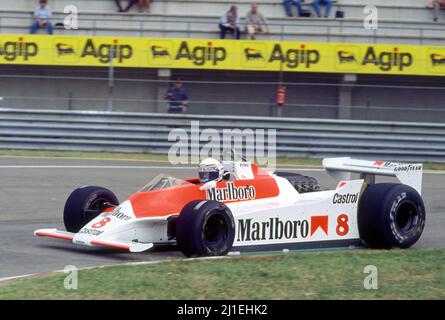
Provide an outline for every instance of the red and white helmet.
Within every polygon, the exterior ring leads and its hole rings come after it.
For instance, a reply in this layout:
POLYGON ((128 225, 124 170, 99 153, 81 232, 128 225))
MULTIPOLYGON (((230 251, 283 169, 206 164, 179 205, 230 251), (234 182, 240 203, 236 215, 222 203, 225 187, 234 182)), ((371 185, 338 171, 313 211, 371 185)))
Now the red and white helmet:
POLYGON ((215 180, 220 181, 223 179, 224 169, 223 165, 217 160, 212 158, 208 158, 203 160, 200 164, 198 169, 200 181, 202 183, 206 183, 206 182, 215 180))

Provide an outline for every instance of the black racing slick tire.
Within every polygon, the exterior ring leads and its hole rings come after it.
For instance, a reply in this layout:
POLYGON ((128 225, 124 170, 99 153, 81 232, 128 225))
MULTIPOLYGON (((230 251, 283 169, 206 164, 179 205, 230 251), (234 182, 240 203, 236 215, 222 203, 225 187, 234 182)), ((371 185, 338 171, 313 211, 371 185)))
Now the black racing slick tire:
POLYGON ((229 208, 225 205, 219 202, 211 200, 196 200, 189 203, 183 208, 176 221, 176 234, 177 244, 186 257, 201 256, 219 256, 226 255, 232 247, 235 236, 235 222, 232 214, 229 208))
POLYGON ((358 227, 360 236, 367 246, 373 248, 389 248, 393 247, 408 248, 418 241, 424 229, 426 216, 424 203, 421 197, 417 191, 411 187, 403 184, 382 183, 368 186, 365 190, 360 200, 358 212, 358 227))
POLYGON ((117 206, 119 203, 117 198, 113 192, 103 187, 91 186, 85 186, 76 189, 72 192, 65 203, 64 212, 64 223, 67 231, 76 233, 90 221, 96 217, 106 209, 113 206, 117 206))

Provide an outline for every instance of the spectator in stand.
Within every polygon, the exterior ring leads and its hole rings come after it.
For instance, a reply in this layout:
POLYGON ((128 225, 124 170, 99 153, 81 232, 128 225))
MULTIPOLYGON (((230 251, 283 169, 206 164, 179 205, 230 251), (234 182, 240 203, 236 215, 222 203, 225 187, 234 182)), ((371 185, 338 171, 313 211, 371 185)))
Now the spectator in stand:
POLYGON ((48 20, 52 16, 52 12, 48 5, 47 0, 40 0, 39 2, 39 6, 35 8, 33 15, 33 16, 35 20, 33 24, 31 25, 31 29, 30 33, 32 34, 36 34, 37 29, 41 28, 46 27, 48 34, 53 34, 53 28, 52 23, 48 20))
POLYGON ((304 11, 301 4, 302 1, 300 0, 284 0, 283 3, 286 13, 287 16, 290 17, 294 16, 293 12, 292 14, 292 3, 296 5, 297 9, 298 16, 301 16, 302 12, 304 11))
POLYGON ((440 9, 445 10, 445 0, 434 0, 428 4, 427 7, 431 9, 434 9, 434 17, 433 21, 436 22, 438 21, 438 17, 440 9))
POLYGON ((248 36, 249 40, 255 40, 255 33, 259 32, 263 32, 262 25, 265 29, 267 34, 270 34, 270 30, 266 19, 258 10, 258 6, 255 3, 251 5, 251 10, 247 13, 246 18, 246 25, 247 23, 246 29, 248 36))
POLYGON ((332 0, 314 0, 312 4, 317 16, 320 17, 321 17, 321 10, 320 5, 325 5, 325 12, 324 16, 326 19, 329 15, 332 8, 332 0))
POLYGON ((150 12, 150 10, 151 0, 129 0, 127 7, 124 10, 121 3, 121 0, 115 0, 115 2, 118 7, 118 12, 128 12, 133 5, 137 3, 138 3, 139 11, 141 14, 146 6, 149 14, 150 12))
POLYGON ((235 6, 231 6, 229 10, 221 17, 221 20, 219 25, 220 31, 220 38, 225 40, 225 36, 228 31, 232 33, 236 39, 240 39, 240 21, 239 17, 237 13, 237 7, 235 6))
POLYGON ((188 105, 188 95, 186 90, 183 86, 182 80, 177 78, 173 85, 168 89, 165 94, 165 99, 169 101, 169 106, 168 113, 181 113, 185 112, 188 105))

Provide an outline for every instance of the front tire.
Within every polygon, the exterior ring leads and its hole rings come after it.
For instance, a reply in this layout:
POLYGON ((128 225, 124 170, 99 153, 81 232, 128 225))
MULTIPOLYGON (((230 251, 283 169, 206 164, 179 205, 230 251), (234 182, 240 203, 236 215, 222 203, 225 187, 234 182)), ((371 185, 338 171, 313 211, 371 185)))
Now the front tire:
POLYGON ((71 193, 66 202, 64 210, 64 223, 67 231, 76 233, 90 221, 96 217, 106 209, 113 206, 117 206, 119 203, 117 198, 112 191, 102 187, 90 186, 85 186, 76 189, 71 193))
POLYGON ((360 200, 358 212, 358 227, 361 239, 371 248, 389 248, 393 247, 408 248, 418 241, 424 229, 426 215, 423 200, 416 190, 409 186, 401 184, 382 183, 368 186, 364 192, 360 200))
POLYGON ((187 257, 198 256, 219 256, 227 254, 233 245, 235 234, 235 224, 233 216, 229 208, 225 205, 216 201, 197 200, 189 203, 184 207, 176 221, 176 238, 180 249, 187 257))

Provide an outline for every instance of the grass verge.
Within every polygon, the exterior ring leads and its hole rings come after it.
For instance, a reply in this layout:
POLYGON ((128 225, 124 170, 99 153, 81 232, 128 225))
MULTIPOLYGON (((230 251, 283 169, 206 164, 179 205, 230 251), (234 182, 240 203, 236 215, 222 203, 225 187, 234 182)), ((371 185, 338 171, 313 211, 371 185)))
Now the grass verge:
POLYGON ((120 266, 79 270, 78 290, 67 290, 62 286, 66 274, 52 274, 0 283, 0 299, 445 299, 445 249, 410 249, 408 250, 363 250, 304 252, 294 252, 285 254, 247 255, 224 259, 177 261, 146 265, 130 266, 120 266), (363 271, 366 265, 375 265, 378 269, 378 290, 365 290, 363 283, 366 276, 363 271))

